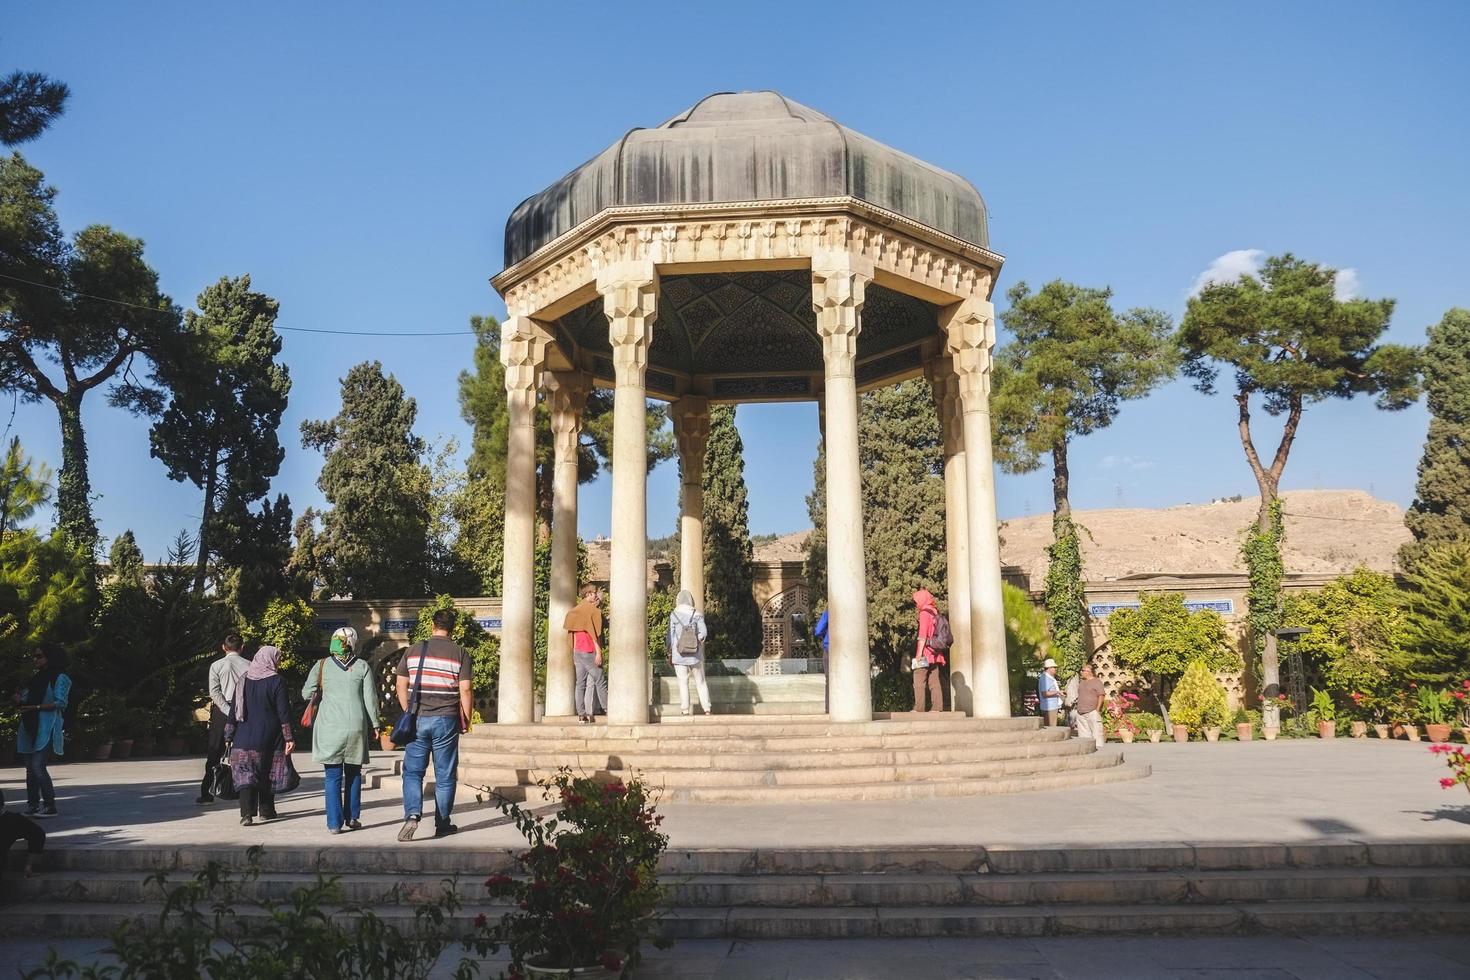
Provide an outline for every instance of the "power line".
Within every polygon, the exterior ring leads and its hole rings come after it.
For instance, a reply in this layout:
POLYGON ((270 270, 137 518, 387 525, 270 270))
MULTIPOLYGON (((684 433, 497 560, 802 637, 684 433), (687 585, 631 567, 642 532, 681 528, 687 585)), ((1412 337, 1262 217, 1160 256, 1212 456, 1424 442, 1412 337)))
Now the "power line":
MULTIPOLYGON (((474 335, 473 330, 427 332, 395 331, 379 332, 281 326, 274 326, 275 330, 318 334, 381 337, 433 337, 474 335)), ((156 308, 86 293, 80 291, 25 279, 4 273, 0 273, 1 278, 40 288, 48 289, 61 294, 74 296, 157 314, 166 312, 156 308)))

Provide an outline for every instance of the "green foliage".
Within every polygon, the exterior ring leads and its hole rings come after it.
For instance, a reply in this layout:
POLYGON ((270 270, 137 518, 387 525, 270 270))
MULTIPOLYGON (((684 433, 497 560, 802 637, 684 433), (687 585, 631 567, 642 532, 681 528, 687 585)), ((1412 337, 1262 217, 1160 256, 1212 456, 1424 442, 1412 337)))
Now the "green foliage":
POLYGON ((1415 539, 1400 552, 1401 564, 1410 569, 1427 548, 1470 540, 1470 310, 1456 307, 1447 312, 1438 324, 1430 328, 1422 364, 1430 419, 1427 438, 1419 466, 1416 498, 1405 515, 1405 522, 1415 539))
POLYGON ((1002 584, 1005 621, 1008 668, 1013 713, 1019 715, 1022 711, 1020 698, 1023 692, 1031 689, 1045 659, 1052 655, 1052 637, 1046 612, 1033 603, 1025 591, 1009 583, 1002 584))
POLYGON ((218 546, 218 594, 232 607, 239 618, 249 620, 260 615, 272 599, 309 594, 301 588, 290 573, 292 516, 290 501, 283 493, 273 501, 262 499, 259 511, 249 508, 239 496, 229 495, 215 517, 216 539, 218 546))
POLYGON ((481 595, 500 595, 504 561, 503 532, 504 514, 504 488, 491 479, 470 477, 450 502, 451 516, 457 531, 452 547, 455 561, 469 572, 474 583, 474 592, 481 595))
POLYGON ((1218 613, 1211 610, 1187 610, 1182 593, 1144 592, 1139 595, 1140 608, 1114 610, 1109 619, 1110 643, 1117 665, 1147 683, 1161 709, 1169 699, 1169 692, 1175 681, 1194 663, 1202 663, 1207 672, 1238 670, 1242 665, 1239 655, 1230 644, 1225 623, 1218 613))
POLYGON ((873 710, 880 712, 904 712, 913 710, 914 699, 911 675, 902 673, 897 667, 887 667, 871 678, 871 691, 873 710))
POLYGON ((1330 694, 1325 690, 1313 687, 1311 700, 1312 710, 1320 722, 1334 722, 1336 718, 1336 706, 1330 694))
POLYGON ((68 240, 62 235, 53 205, 55 190, 18 153, 0 160, 0 272, 45 286, 34 286, 14 279, 0 280, 0 386, 28 402, 49 401, 57 411, 61 432, 61 465, 57 494, 57 526, 90 561, 95 561, 97 533, 93 515, 82 407, 86 392, 110 383, 109 401, 136 411, 152 412, 160 406, 162 393, 138 380, 138 373, 130 368, 135 357, 164 360, 179 341, 179 312, 158 288, 156 273, 143 261, 143 243, 99 224, 87 227, 68 240))
POLYGON ((1296 649, 1306 657, 1329 690, 1351 696, 1373 715, 1399 682, 1400 673, 1409 666, 1405 640, 1405 623, 1400 594, 1391 576, 1362 568, 1330 582, 1319 591, 1287 595, 1283 620, 1289 626, 1309 630, 1294 641, 1296 649))
POLYGON ((1229 718, 1227 694, 1210 667, 1202 660, 1194 660, 1188 665, 1169 698, 1169 715, 1172 724, 1187 726, 1193 732, 1201 732, 1204 728, 1225 726, 1229 718))
POLYGON ((50 468, 25 454, 18 436, 13 436, 8 446, 3 465, 0 469, 0 538, 18 529, 33 516, 37 509, 50 501, 51 491, 49 483, 51 476, 50 468))
MULTIPOLYGON (((211 560, 219 553, 228 529, 217 525, 220 510, 248 515, 250 506, 265 496, 286 454, 276 435, 292 387, 288 368, 278 361, 282 340, 274 328, 280 305, 268 295, 252 290, 249 274, 233 279, 225 277, 204 289, 197 298, 198 311, 185 312, 183 333, 174 350, 157 364, 154 375, 171 399, 150 430, 151 454, 165 464, 170 480, 190 482, 203 492, 202 515, 196 546, 196 591, 203 591, 211 560)), ((249 528, 230 528, 237 535, 249 528)))
POLYGON ((1067 517, 1055 516, 1053 522, 1054 540, 1048 549, 1048 567, 1045 582, 1045 600, 1060 666, 1059 675, 1066 678, 1075 675, 1086 661, 1089 625, 1082 574, 1082 559, 1077 526, 1067 517))
POLYGON ((0 537, 0 685, 7 693, 18 688, 32 671, 31 654, 39 643, 52 640, 69 647, 88 637, 91 581, 89 566, 66 539, 54 534, 44 537, 30 529, 20 529, 0 537))
POLYGON ((677 593, 675 588, 649 591, 647 603, 648 652, 650 661, 656 666, 668 662, 668 629, 670 617, 676 605, 677 593))
POLYGON ((342 382, 342 410, 331 420, 302 422, 303 446, 322 451, 326 457, 317 484, 333 508, 321 516, 322 530, 313 543, 311 558, 329 593, 357 598, 423 596, 428 588, 429 481, 424 474, 424 442, 412 433, 417 408, 394 377, 384 375, 377 361, 354 365, 342 382))
POLYGON ((300 655, 311 648, 323 646, 325 642, 312 609, 305 601, 297 597, 277 598, 271 599, 257 620, 246 623, 241 632, 249 644, 277 646, 281 652, 281 669, 293 670, 305 664, 300 655))
POLYGON ((703 480, 704 506, 705 615, 709 632, 705 653, 712 659, 754 657, 761 649, 761 617, 753 596, 753 551, 749 536, 748 501, 744 475, 743 446, 735 421, 735 406, 717 405, 710 408, 710 426, 703 480))
POLYGON ((1281 584, 1284 574, 1282 551, 1284 528, 1280 499, 1273 497, 1268 504, 1268 527, 1263 532, 1258 524, 1253 524, 1245 530, 1242 548, 1242 556, 1246 566, 1248 580, 1247 593, 1247 621, 1250 627, 1250 637, 1257 654, 1261 653, 1267 637, 1281 625, 1281 584))
POLYGON ((70 91, 65 84, 38 72, 14 71, 0 81, 0 145, 13 146, 38 138, 64 111, 70 91))
POLYGON ((145 558, 131 529, 127 529, 115 539, 109 551, 109 566, 113 580, 141 585, 145 570, 145 558))
MULTIPOLYGON (((427 640, 432 634, 434 613, 443 609, 453 610, 456 614, 455 626, 450 632, 450 638, 470 655, 473 668, 473 689, 476 699, 492 698, 498 678, 499 664, 499 644, 497 639, 485 631, 471 610, 457 606, 452 595, 440 594, 420 610, 414 627, 410 635, 410 644, 427 640)), ((544 651, 544 641, 538 645, 544 651)), ((544 659, 541 670, 544 679, 544 659)))
MULTIPOLYGON (((339 880, 318 874, 312 883, 296 887, 281 901, 260 897, 270 892, 259 884, 263 847, 248 848, 246 869, 237 873, 212 860, 189 881, 173 885, 164 871, 147 876, 146 888, 164 891, 163 910, 156 920, 140 918, 115 930, 101 963, 82 964, 61 958, 53 948, 44 965, 23 975, 29 980, 122 980, 138 976, 161 980, 194 980, 203 976, 223 980, 274 980, 278 978, 331 977, 346 980, 381 980, 438 975, 437 962, 461 940, 453 915, 462 907, 452 882, 446 882, 436 899, 412 902, 412 918, 404 922, 383 920, 372 907, 348 904, 339 880)), ((464 980, 478 976, 478 966, 465 956, 448 976, 464 980)))
POLYGON ((1404 673, 1407 677, 1424 682, 1439 683, 1470 674, 1470 542, 1432 547, 1426 550, 1406 578, 1402 600, 1404 611, 1404 644, 1413 656, 1404 673))
POLYGON ((1125 717, 1132 723, 1137 730, 1146 736, 1149 731, 1164 731, 1165 727, 1163 718, 1159 715, 1149 712, 1129 712, 1125 717))
POLYGON ((1415 689, 1416 718, 1425 725, 1443 725, 1449 723, 1454 709, 1454 702, 1448 692, 1425 685, 1415 689))

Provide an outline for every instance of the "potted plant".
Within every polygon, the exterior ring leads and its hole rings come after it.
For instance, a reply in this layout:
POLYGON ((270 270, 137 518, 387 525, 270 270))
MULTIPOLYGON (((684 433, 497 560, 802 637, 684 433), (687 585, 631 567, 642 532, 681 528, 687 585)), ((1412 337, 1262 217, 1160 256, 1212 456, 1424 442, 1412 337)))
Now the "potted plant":
POLYGON ((394 744, 392 739, 393 725, 383 725, 379 730, 378 734, 380 747, 384 751, 394 751, 399 747, 394 744))
POLYGON ((1193 730, 1202 730, 1209 741, 1217 741, 1220 727, 1229 719, 1228 702, 1226 692, 1207 665, 1202 660, 1196 660, 1189 665, 1173 691, 1169 705, 1169 713, 1175 725, 1175 739, 1180 742, 1179 731, 1182 726, 1186 735, 1193 730))
POLYGON ((576 777, 564 766, 554 778, 540 783, 548 795, 561 801, 554 819, 503 801, 499 808, 515 822, 530 847, 516 857, 519 875, 494 874, 486 882, 490 897, 516 907, 497 922, 479 921, 478 941, 492 953, 507 945, 511 954, 511 974, 532 978, 618 978, 639 960, 641 943, 653 937, 661 894, 656 867, 669 839, 657 829, 663 817, 656 815, 649 788, 641 779, 603 784, 590 777, 576 777))
MULTIPOLYGON (((1288 696, 1282 693, 1271 700, 1276 709, 1276 717, 1278 721, 1285 718, 1295 707, 1288 696)), ((1263 721, 1261 727, 1263 738, 1268 741, 1276 740, 1280 732, 1280 725, 1269 726, 1264 724, 1264 712, 1266 701, 1265 695, 1258 695, 1257 699, 1262 705, 1263 721)))
POLYGON ((1425 686, 1418 689, 1417 694, 1420 720, 1424 723, 1426 735, 1431 742, 1440 743, 1448 742, 1452 727, 1449 722, 1452 699, 1447 692, 1425 686))
POLYGON ((1164 733, 1164 726, 1162 716, 1149 712, 1135 712, 1128 715, 1136 732, 1147 736, 1150 742, 1157 744, 1164 733))
POLYGON ((1317 730, 1320 738, 1325 739, 1334 738, 1336 725, 1336 707, 1329 694, 1324 690, 1313 687, 1312 692, 1312 709, 1317 718, 1317 730))

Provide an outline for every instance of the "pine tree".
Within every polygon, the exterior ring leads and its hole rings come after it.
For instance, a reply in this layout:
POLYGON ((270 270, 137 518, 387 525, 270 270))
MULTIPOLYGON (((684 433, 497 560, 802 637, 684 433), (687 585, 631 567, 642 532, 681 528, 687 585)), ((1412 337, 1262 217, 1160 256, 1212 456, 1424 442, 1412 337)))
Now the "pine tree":
POLYGON ((69 90, 65 84, 38 72, 15 71, 0 81, 0 144, 14 146, 37 138, 64 112, 69 90))
POLYGON ((326 457, 317 484, 333 508, 322 515, 322 532, 313 545, 313 562, 329 593, 357 598, 415 597, 427 594, 429 501, 425 490, 429 481, 423 473, 424 442, 413 433, 417 405, 395 378, 383 374, 380 362, 356 364, 342 381, 342 409, 334 419, 301 423, 303 446, 323 452, 326 457))
POLYGON ((1420 464, 1416 496, 1404 519, 1415 540, 1400 551, 1400 563, 1411 570, 1428 548, 1470 540, 1470 310, 1457 308, 1449 310, 1438 324, 1430 328, 1422 365, 1430 419, 1428 434, 1420 464))
POLYGON ((1073 439, 1106 427, 1117 417, 1123 401, 1143 397, 1173 374, 1178 361, 1167 316, 1159 311, 1137 308, 1119 317, 1110 307, 1111 289, 1084 288, 1057 279, 1033 295, 1024 281, 1008 291, 1009 309, 1002 317, 1014 339, 996 355, 991 401, 999 459, 1009 472, 1030 472, 1040 467, 1043 454, 1051 456, 1053 484, 1053 542, 1048 551, 1046 603, 1064 677, 1076 673, 1087 656, 1087 624, 1080 539, 1070 506, 1069 448, 1073 439))
POLYGON ((1429 547, 1418 559, 1413 570, 1407 575, 1403 601, 1405 613, 1405 645, 1414 656, 1404 676, 1430 683, 1458 680, 1470 673, 1470 541, 1429 547))
POLYGON ((155 375, 170 394, 170 404, 150 430, 151 453, 166 465, 171 480, 191 482, 203 492, 202 515, 196 542, 195 592, 203 593, 211 560, 225 550, 239 550, 239 542, 224 542, 217 515, 229 511, 237 533, 252 531, 249 506, 264 497, 285 456, 276 434, 292 387, 287 367, 277 361, 282 341, 274 326, 279 304, 267 295, 252 290, 249 274, 235 279, 223 278, 198 294, 198 310, 185 313, 183 342, 177 355, 161 363, 155 375))
POLYGON ((713 659, 747 657, 759 654, 762 636, 760 614, 753 597, 753 551, 749 534, 747 490, 744 479, 743 445, 735 423, 736 409, 732 405, 711 406, 706 462, 703 475, 704 511, 705 611, 709 631, 708 650, 713 659))
POLYGON ((131 529, 127 529, 113 541, 109 553, 109 563, 112 581, 139 584, 143 582, 145 560, 142 552, 131 529))
POLYGON ((0 540, 9 533, 16 530, 50 499, 50 469, 24 453, 18 436, 14 436, 9 443, 3 465, 0 469, 0 540))

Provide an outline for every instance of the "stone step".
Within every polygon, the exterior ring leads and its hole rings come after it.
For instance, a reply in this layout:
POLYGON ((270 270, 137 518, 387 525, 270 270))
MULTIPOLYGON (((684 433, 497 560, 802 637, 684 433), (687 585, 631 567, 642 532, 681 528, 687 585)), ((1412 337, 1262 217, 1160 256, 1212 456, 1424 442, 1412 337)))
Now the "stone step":
MULTIPOLYGON (((729 718, 733 716, 804 715, 812 716, 825 715, 824 703, 819 695, 814 701, 773 701, 745 702, 715 701, 718 716, 729 718)), ((671 697, 672 704, 651 704, 652 717, 665 721, 691 716, 682 716, 677 701, 677 693, 671 697)), ((696 699, 692 704, 693 711, 699 711, 696 699)))
POLYGON ((633 750, 625 754, 614 752, 485 752, 467 747, 460 752, 460 763, 464 767, 554 770, 562 766, 583 770, 631 769, 664 771, 677 770, 786 770, 830 768, 835 762, 844 767, 883 766, 915 766, 1083 755, 1095 752, 1093 742, 1077 739, 1062 741, 1027 741, 906 749, 849 750, 834 758, 832 753, 808 753, 789 755, 742 753, 700 753, 672 752, 662 754, 633 750))
POLYGON ((590 727, 603 738, 696 737, 714 737, 755 733, 763 736, 838 735, 866 735, 892 733, 981 732, 1035 731, 1041 728, 1039 717, 985 719, 968 717, 947 712, 922 713, 896 713, 868 722, 834 722, 826 715, 769 715, 758 718, 693 715, 689 716, 674 715, 651 724, 633 725, 610 725, 602 717, 592 726, 584 726, 573 721, 565 723, 489 724, 479 726, 462 740, 485 737, 536 738, 585 737, 590 727))
MULTIPOLYGON (((665 875, 666 903, 675 908, 773 907, 784 908, 945 907, 1046 905, 1187 904, 1198 905, 1274 902, 1337 902, 1366 900, 1432 902, 1470 902, 1470 868, 1315 868, 1238 871, 1071 873, 1028 875, 966 874, 881 874, 743 875, 735 874, 665 875)), ((164 891, 141 872, 110 871, 78 876, 51 874, 17 880, 7 890, 13 899, 26 903, 84 902, 122 904, 161 903, 164 891)), ((338 880, 343 902, 381 907, 434 899, 448 886, 465 902, 484 901, 484 871, 467 872, 461 875, 360 873, 342 875, 338 880)), ((293 890, 314 883, 314 874, 270 873, 239 886, 245 897, 284 902, 293 890)), ((172 883, 186 879, 187 872, 170 875, 172 883)))
MULTIPOLYGON (((1049 766, 1044 773, 961 779, 925 779, 908 782, 848 783, 829 785, 771 785, 724 787, 666 787, 662 800, 666 803, 788 802, 810 800, 834 801, 916 799, 1013 793, 1101 784, 1144 778, 1151 774, 1148 766, 1116 763, 1104 768, 1059 771, 1059 767, 1049 766)), ((474 782, 474 772, 461 775, 461 783, 515 802, 546 800, 539 787, 506 783, 495 787, 474 782)))
MULTIPOLYGON (((1098 906, 1035 905, 998 907, 960 907, 900 906, 877 908, 760 908, 742 907, 673 909, 660 919, 659 932, 670 938, 848 938, 972 936, 1257 934, 1261 933, 1322 934, 1460 933, 1470 930, 1470 903, 1372 901, 1344 903, 1282 902, 1229 905, 1116 905, 1098 906)), ((123 905, 89 902, 33 902, 0 908, 0 935, 56 938, 106 935, 128 921, 155 919, 159 909, 150 905, 123 905)), ((497 918, 505 907, 469 903, 457 912, 453 920, 467 931, 477 915, 497 918)), ((411 907, 386 906, 376 911, 384 921, 406 926, 414 919, 411 907)), ((235 910, 239 918, 262 918, 264 913, 248 908, 235 910)))
MULTIPOLYGON (((641 770, 646 780, 669 791, 678 788, 756 786, 793 787, 979 779, 1103 768, 1122 764, 1121 751, 1059 754, 968 762, 865 766, 842 764, 793 768, 715 768, 663 767, 655 760, 644 766, 607 766, 583 771, 606 780, 627 778, 633 770, 641 770)), ((556 768, 491 765, 467 762, 461 764, 460 780, 463 784, 492 788, 530 784, 556 776, 556 768)))
POLYGON ((923 732, 856 735, 834 735, 770 736, 763 734, 737 734, 709 737, 703 735, 672 738, 651 735, 638 739, 605 738, 597 731, 584 728, 580 737, 574 733, 563 737, 529 738, 476 735, 462 736, 460 744, 460 754, 484 753, 570 752, 664 754, 798 754, 890 749, 945 748, 967 745, 984 745, 1063 742, 1068 739, 1064 729, 1028 730, 992 733, 929 733, 923 732))

